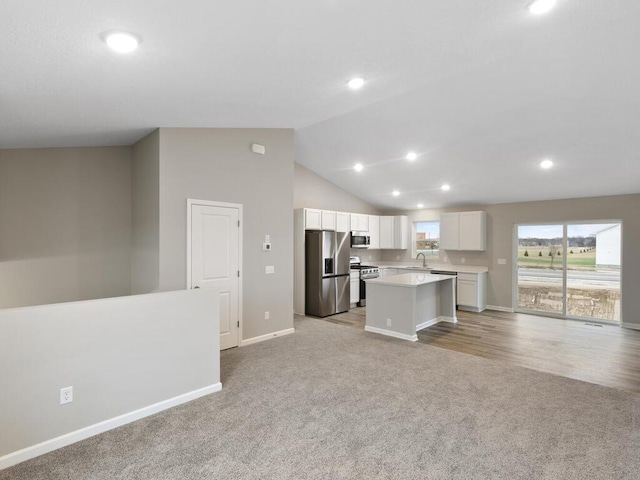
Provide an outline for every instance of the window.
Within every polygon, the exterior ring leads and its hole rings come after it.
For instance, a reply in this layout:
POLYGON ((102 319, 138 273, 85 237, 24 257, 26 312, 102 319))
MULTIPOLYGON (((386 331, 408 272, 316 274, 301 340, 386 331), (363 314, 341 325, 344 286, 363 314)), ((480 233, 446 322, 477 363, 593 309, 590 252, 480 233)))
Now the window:
POLYGON ((413 245, 414 257, 420 253, 427 255, 439 256, 439 239, 440 235, 439 226, 439 222, 435 221, 433 222, 415 222, 413 231, 414 231, 413 245))

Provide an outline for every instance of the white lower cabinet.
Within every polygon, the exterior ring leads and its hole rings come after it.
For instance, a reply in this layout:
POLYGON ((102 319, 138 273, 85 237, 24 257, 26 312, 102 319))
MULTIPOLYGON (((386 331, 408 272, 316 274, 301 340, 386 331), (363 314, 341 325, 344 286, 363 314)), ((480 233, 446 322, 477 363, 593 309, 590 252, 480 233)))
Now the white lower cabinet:
POLYGON ((458 273, 457 280, 457 302, 459 309, 479 312, 486 309, 486 283, 487 273, 458 273))
POLYGON ((350 304, 354 304, 359 302, 359 271, 350 272, 350 304))

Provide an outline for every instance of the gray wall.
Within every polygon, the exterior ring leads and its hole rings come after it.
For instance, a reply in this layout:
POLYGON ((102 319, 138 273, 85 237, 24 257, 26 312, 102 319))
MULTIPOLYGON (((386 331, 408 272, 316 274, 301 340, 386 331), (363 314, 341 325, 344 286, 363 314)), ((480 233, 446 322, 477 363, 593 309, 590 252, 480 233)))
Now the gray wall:
POLYGON ((246 339, 290 328, 293 324, 293 131, 288 129, 188 129, 160 128, 160 289, 166 290, 186 288, 186 200, 189 198, 242 204, 244 209, 243 283, 243 325, 242 338, 246 339), (249 148, 253 142, 266 145, 266 156, 253 154, 249 148), (262 252, 262 246, 265 234, 271 235, 272 252, 262 252), (275 265, 275 275, 264 275, 265 265, 275 265), (271 320, 264 320, 264 311, 269 311, 271 320))
POLYGON ((312 208, 357 213, 364 213, 376 215, 382 213, 372 206, 332 183, 303 166, 296 163, 294 170, 294 208, 312 208))
MULTIPOLYGON (((640 235, 640 194, 615 196, 478 206, 440 210, 426 210, 401 212, 409 216, 411 222, 420 221, 439 220, 440 211, 486 210, 487 214, 488 248, 486 252, 477 253, 448 251, 441 254, 441 259, 446 252, 451 263, 458 264, 463 256, 468 264, 489 266, 487 304, 513 308, 513 241, 514 225, 518 223, 542 223, 572 221, 622 220, 623 224, 622 253, 622 322, 640 325, 640 297, 637 293, 640 289, 640 249, 636 246, 640 235), (498 257, 507 259, 507 265, 497 265, 498 257)), ((395 261, 398 254, 402 260, 410 260, 411 250, 407 251, 391 251, 384 254, 384 259, 395 261)))
MULTIPOLYGON (((318 175, 314 172, 296 163, 294 167, 294 208, 311 208, 356 213, 364 213, 378 215, 383 213, 374 207, 318 175)), ((363 261, 377 261, 382 259, 383 252, 379 250, 373 250, 351 249, 351 255, 359 255, 363 261)))
POLYGON ((159 274, 159 139, 159 131, 156 130, 132 146, 132 247, 131 270, 131 293, 135 294, 152 292, 158 290, 159 274))
POLYGON ((131 191, 131 160, 129 147, 103 147, 99 148, 76 148, 0 150, 0 283, 0 308, 52 303, 130 294, 131 191))
POLYGON ((14 309, 0 310, 0 338, 7 339, 0 350, 0 464, 4 455, 77 430, 220 382, 218 299, 206 291, 181 291, 14 309), (59 406, 59 390, 73 385, 74 400, 70 404, 59 406))

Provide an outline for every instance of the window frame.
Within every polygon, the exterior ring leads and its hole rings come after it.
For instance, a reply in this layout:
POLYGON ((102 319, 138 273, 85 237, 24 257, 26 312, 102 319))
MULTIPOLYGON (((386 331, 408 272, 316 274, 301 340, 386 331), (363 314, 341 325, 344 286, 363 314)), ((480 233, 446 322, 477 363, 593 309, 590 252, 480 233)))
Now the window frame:
MULTIPOLYGON (((412 221, 411 226, 411 250, 412 258, 416 258, 417 254, 423 252, 418 252, 417 247, 417 241, 416 237, 417 233, 417 223, 433 223, 438 224, 438 232, 440 229, 440 218, 436 219, 426 219, 416 220, 412 221)), ((439 248, 437 253, 433 254, 429 253, 424 255, 428 258, 435 258, 439 259, 441 249, 439 248)))

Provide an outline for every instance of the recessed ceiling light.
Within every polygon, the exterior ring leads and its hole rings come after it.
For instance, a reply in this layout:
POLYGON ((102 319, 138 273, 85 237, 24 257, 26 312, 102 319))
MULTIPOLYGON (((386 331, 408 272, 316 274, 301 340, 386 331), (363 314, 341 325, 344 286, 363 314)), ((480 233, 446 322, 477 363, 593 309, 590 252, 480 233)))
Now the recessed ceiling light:
POLYGON ((413 161, 417 159, 417 154, 414 152, 410 152, 406 155, 406 159, 410 161, 413 161))
POLYGON ((398 190, 394 190, 392 193, 392 195, 396 197, 400 195, 400 192, 398 190))
POLYGON ((139 43, 139 39, 134 35, 130 33, 124 32, 112 32, 105 37, 105 41, 110 48, 115 51, 121 53, 129 53, 133 51, 138 47, 139 43))
POLYGON ((556 4, 556 0, 536 0, 529 4, 528 8, 530 12, 535 15, 541 15, 549 12, 556 4))
POLYGON ((540 167, 544 169, 550 169, 554 164, 552 160, 546 159, 547 160, 543 160, 540 164, 540 167))
POLYGON ((417 204, 417 208, 424 208, 424 205, 422 203, 418 203, 420 204, 417 204))
POLYGON ((354 165, 354 170, 357 172, 361 172, 363 169, 363 165, 360 163, 358 163, 354 165))
POLYGON ((442 190, 445 191, 449 191, 451 187, 450 186, 449 184, 443 184, 441 187, 442 190))
POLYGON ((352 78, 348 83, 348 85, 351 89, 356 90, 361 88, 364 84, 364 79, 360 78, 352 78))

